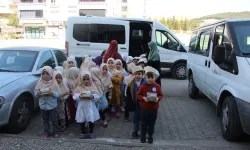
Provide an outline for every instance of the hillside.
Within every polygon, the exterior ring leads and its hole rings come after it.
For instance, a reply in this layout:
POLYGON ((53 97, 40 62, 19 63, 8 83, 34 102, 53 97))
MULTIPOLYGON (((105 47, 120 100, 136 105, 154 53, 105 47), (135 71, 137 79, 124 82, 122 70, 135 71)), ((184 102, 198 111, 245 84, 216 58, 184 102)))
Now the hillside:
POLYGON ((198 18, 191 19, 194 20, 201 21, 207 19, 216 19, 220 20, 218 19, 233 18, 250 18, 250 11, 245 11, 241 12, 231 12, 219 13, 205 16, 198 18))

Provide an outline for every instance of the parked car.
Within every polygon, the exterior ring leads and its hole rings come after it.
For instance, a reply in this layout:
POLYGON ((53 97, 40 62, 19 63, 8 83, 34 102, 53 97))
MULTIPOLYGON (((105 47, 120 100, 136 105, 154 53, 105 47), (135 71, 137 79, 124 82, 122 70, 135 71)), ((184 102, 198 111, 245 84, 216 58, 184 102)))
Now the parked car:
POLYGON ((40 77, 41 73, 41 68, 45 66, 50 66, 53 68, 57 66, 62 66, 63 62, 66 60, 66 56, 61 50, 52 48, 28 47, 12 47, 8 48, 4 48, 0 49, 0 126, 7 125, 7 129, 12 133, 18 133, 25 129, 28 126, 31 116, 32 109, 36 108, 38 105, 38 100, 34 98, 33 92, 36 85, 40 77))
POLYGON ((194 99, 199 95, 199 91, 203 93, 216 105, 217 115, 221 117, 221 129, 223 137, 227 140, 238 140, 244 133, 250 134, 250 84, 249 80, 250 68, 250 19, 228 19, 193 30, 193 35, 190 43, 188 55, 187 67, 189 83, 188 90, 189 88, 189 96, 194 99))
POLYGON ((161 68, 172 73, 175 78, 182 79, 186 79, 186 69, 187 49, 183 43, 165 26, 159 22, 145 19, 121 18, 104 17, 84 16, 74 16, 68 18, 67 22, 66 33, 66 40, 65 45, 66 53, 68 56, 72 55, 78 57, 78 64, 81 64, 81 57, 85 54, 89 55, 93 57, 99 56, 103 50, 107 49, 111 40, 117 40, 118 44, 118 52, 124 55, 129 55, 135 57, 147 52, 146 48, 149 41, 153 41, 156 42, 158 47, 161 58, 161 68))

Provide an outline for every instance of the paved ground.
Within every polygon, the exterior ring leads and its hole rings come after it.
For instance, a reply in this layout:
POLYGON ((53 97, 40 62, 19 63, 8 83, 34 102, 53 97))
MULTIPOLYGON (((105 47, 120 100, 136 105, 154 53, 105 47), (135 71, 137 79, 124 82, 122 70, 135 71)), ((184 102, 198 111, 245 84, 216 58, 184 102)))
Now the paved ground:
MULTIPOLYGON (((210 147, 222 149, 223 148, 238 148, 242 146, 246 148, 250 148, 249 138, 240 143, 231 143, 224 140, 221 135, 220 128, 220 119, 215 114, 215 107, 208 99, 201 95, 197 100, 193 100, 188 97, 187 85, 187 81, 181 81, 170 79, 164 79, 162 88, 164 93, 164 100, 160 103, 160 107, 157 121, 155 129, 155 145, 162 146, 172 145, 187 146, 210 147)), ((132 129, 132 122, 123 122, 123 118, 117 119, 112 117, 107 129, 102 128, 100 123, 96 123, 95 132, 98 138, 96 141, 103 141, 100 143, 116 143, 135 144, 139 144, 139 140, 130 140, 132 129)), ((19 136, 35 138, 39 138, 42 133, 42 126, 39 112, 35 112, 29 127, 23 132, 19 136)), ((80 133, 80 129, 78 124, 72 124, 66 132, 62 133, 62 138, 59 140, 77 140, 80 133)), ((14 140, 19 140, 14 138, 14 140)))

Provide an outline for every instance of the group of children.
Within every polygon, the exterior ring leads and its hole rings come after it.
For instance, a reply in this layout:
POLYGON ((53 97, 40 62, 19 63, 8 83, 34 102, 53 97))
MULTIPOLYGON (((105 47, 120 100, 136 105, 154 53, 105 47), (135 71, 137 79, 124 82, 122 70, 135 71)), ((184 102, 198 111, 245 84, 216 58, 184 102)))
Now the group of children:
POLYGON ((146 66, 147 62, 146 55, 143 54, 139 57, 123 57, 123 60, 109 58, 106 63, 101 63, 99 67, 89 56, 84 56, 82 62, 81 67, 77 69, 77 64, 75 58, 72 56, 69 57, 62 67, 57 67, 53 70, 49 65, 42 68, 42 75, 35 88, 35 96, 39 98, 39 104, 44 125, 44 132, 43 136, 47 138, 51 135, 57 138, 61 136, 59 133, 64 131, 69 123, 75 121, 80 124, 81 134, 80 138, 95 138, 94 133, 94 123, 101 118, 104 129, 108 126, 108 112, 114 112, 116 117, 119 118, 121 114, 121 111, 125 111, 125 121, 129 121, 129 113, 132 112, 133 128, 132 138, 134 139, 139 138, 138 132, 140 131, 140 139, 142 143, 146 143, 146 134, 148 134, 148 142, 153 143, 154 126, 157 116, 157 110, 159 106, 159 102, 162 98, 162 94, 161 87, 154 81, 159 76, 159 72, 155 69, 149 66, 146 66), (50 121, 53 128, 52 133, 50 133, 50 121))

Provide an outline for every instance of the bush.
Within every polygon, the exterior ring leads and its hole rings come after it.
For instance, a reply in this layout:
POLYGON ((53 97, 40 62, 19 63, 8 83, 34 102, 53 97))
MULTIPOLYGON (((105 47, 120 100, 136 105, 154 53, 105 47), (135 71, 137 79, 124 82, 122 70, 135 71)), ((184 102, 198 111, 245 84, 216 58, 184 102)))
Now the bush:
POLYGON ((20 36, 14 33, 9 33, 8 36, 12 39, 20 39, 20 36))

